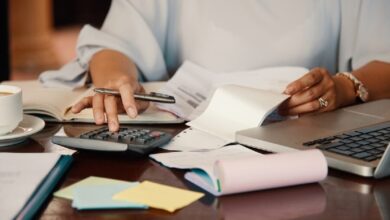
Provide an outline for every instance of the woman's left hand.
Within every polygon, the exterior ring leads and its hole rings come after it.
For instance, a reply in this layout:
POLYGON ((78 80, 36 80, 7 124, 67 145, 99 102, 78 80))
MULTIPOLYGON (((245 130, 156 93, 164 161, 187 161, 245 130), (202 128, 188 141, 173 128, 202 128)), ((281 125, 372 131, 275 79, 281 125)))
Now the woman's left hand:
POLYGON ((347 78, 340 76, 331 76, 327 70, 323 68, 315 68, 299 79, 289 84, 284 93, 292 96, 279 107, 279 112, 283 115, 301 115, 311 113, 316 113, 330 111, 345 105, 350 101, 351 91, 353 94, 353 84, 347 78))

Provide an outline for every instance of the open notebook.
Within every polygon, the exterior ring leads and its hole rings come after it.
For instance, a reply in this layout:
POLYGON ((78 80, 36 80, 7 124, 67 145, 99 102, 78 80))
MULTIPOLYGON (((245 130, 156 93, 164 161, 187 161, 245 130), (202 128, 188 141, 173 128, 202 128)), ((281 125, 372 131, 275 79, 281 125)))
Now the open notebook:
MULTIPOLYGON (((72 90, 64 88, 49 88, 43 87, 38 81, 35 80, 31 81, 10 81, 3 83, 6 84, 21 87, 23 92, 23 106, 25 114, 34 114, 42 116, 45 120, 50 121, 75 122, 94 122, 92 109, 86 109, 78 114, 74 114, 70 112, 70 107, 82 98, 93 94, 92 88, 87 89, 87 88, 72 90)), ((152 102, 150 106, 145 112, 140 114, 137 118, 133 119, 124 114, 119 114, 119 121, 123 124, 153 124, 157 123, 162 124, 183 123, 183 120, 168 112, 159 110, 152 102)), ((143 84, 146 92, 158 91, 161 86, 165 82, 152 82, 143 84)))

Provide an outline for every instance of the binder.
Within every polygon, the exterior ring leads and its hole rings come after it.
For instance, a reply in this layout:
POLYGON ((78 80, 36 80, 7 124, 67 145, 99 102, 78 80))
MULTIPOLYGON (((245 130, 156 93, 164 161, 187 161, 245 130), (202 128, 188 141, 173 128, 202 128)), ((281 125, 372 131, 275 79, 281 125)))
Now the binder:
POLYGON ((31 197, 19 213, 15 219, 19 220, 20 219, 24 220, 25 219, 33 219, 33 218, 46 200, 51 194, 55 188, 58 183, 64 175, 69 168, 73 159, 70 155, 62 155, 59 159, 56 164, 40 185, 37 188, 31 197))

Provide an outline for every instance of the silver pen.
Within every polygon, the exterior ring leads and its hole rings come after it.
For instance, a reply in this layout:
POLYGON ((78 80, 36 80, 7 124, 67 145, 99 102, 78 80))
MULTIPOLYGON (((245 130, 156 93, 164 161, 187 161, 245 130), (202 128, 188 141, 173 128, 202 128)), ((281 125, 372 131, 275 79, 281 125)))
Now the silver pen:
MULTIPOLYGON (((175 98, 172 96, 160 93, 152 92, 148 94, 140 94, 136 93, 132 96, 136 99, 139 100, 155 102, 166 103, 175 103, 175 98)), ((95 87, 94 92, 102 94, 112 95, 116 96, 120 96, 120 92, 115 90, 103 88, 96 88, 95 87)))

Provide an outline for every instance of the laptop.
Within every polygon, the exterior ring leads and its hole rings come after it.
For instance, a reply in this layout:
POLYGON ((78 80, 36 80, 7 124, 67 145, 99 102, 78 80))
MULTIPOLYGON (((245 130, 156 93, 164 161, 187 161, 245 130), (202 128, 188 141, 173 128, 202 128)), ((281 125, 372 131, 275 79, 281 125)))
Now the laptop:
POLYGON ((390 154, 389 150, 390 134, 390 98, 352 106, 339 109, 335 111, 301 117, 297 119, 278 122, 259 127, 244 130, 236 132, 236 141, 241 144, 255 148, 276 153, 317 148, 321 150, 327 159, 328 166, 340 170, 366 177, 382 178, 390 175, 390 154))

